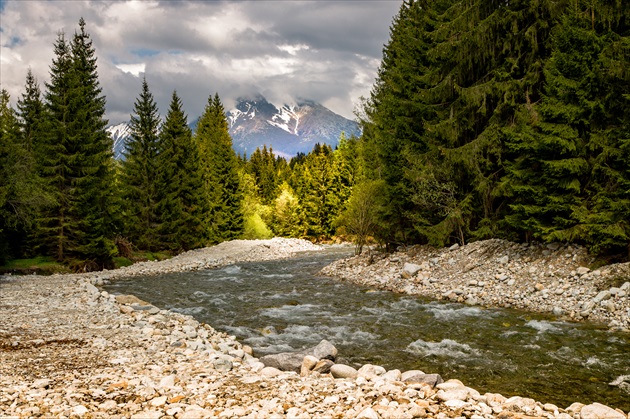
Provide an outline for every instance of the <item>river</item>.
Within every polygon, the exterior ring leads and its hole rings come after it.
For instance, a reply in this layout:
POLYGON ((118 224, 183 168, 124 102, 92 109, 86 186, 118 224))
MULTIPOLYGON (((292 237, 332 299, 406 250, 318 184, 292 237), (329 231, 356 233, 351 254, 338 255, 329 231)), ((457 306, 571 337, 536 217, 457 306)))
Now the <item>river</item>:
POLYGON ((407 295, 374 290, 316 275, 321 268, 336 259, 349 255, 348 249, 332 249, 322 252, 306 253, 290 260, 236 264, 219 269, 118 280, 105 288, 113 294, 133 294, 157 306, 186 314, 236 336, 240 341, 253 347, 256 355, 296 350, 315 345, 325 338, 339 349, 339 362, 357 367, 369 363, 402 370, 419 369, 427 373, 440 373, 445 379, 456 378, 479 391, 523 396, 565 407, 576 401, 584 403, 600 402, 630 412, 630 394, 607 384, 622 375, 630 375, 630 335, 614 333, 592 324, 562 322, 551 317, 514 310, 492 309, 434 301, 407 295))

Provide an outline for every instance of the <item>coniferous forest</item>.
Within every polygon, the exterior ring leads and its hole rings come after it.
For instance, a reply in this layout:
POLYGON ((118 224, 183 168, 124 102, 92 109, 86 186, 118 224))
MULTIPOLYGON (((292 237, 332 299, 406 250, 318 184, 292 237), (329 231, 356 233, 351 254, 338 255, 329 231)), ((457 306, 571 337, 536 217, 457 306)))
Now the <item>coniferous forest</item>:
POLYGON ((131 258, 140 252, 172 254, 237 238, 302 237, 321 241, 337 235, 354 240, 358 251, 371 240, 388 248, 422 242, 438 246, 497 237, 517 241, 569 242, 586 245, 593 254, 611 260, 627 259, 630 254, 630 9, 619 0, 457 1, 406 0, 393 20, 375 85, 357 113, 363 132, 361 138, 342 138, 335 149, 320 143, 309 153, 285 160, 265 146, 246 157, 234 153, 223 104, 218 94, 211 94, 194 133, 176 91, 162 118, 147 81, 143 78, 131 115, 131 137, 123 161, 114 160, 105 117, 106 100, 98 80, 96 52, 82 18, 70 40, 61 33, 54 44, 54 57, 44 92, 29 70, 22 95, 13 104, 5 90, 0 98, 0 262, 45 255, 77 271, 111 268, 119 257, 131 258))

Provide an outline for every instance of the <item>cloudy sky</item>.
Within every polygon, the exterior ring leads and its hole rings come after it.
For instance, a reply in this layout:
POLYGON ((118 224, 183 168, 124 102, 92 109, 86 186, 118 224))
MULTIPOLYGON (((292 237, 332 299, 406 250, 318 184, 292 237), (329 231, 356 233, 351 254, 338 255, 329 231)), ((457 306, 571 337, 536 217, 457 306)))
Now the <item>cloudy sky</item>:
POLYGON ((0 0, 0 86, 8 90, 14 103, 22 92, 28 67, 32 69, 43 91, 53 56, 53 44, 61 30, 69 37, 77 30, 79 18, 84 16, 88 33, 92 36, 98 59, 100 82, 107 99, 107 116, 112 124, 127 120, 141 87, 141 78, 145 75, 162 113, 166 112, 172 91, 177 89, 190 119, 200 115, 209 95, 218 92, 228 110, 237 97, 261 93, 275 104, 290 103, 298 98, 316 100, 338 113, 351 119, 359 97, 368 95, 382 57, 382 47, 388 40, 390 26, 402 0, 236 1, 167 1, 133 0, 129 1, 53 0, 0 0))

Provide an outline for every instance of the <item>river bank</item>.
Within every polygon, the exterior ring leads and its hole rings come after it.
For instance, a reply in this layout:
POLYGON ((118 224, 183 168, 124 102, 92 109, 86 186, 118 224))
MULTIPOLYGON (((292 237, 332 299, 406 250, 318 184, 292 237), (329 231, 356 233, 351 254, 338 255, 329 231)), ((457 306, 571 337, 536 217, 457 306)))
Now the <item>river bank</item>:
POLYGON ((576 245, 546 244, 518 244, 495 239, 475 242, 464 246, 455 245, 449 248, 437 249, 426 246, 415 246, 393 254, 369 253, 335 262, 323 269, 323 274, 363 285, 402 293, 489 307, 517 308, 529 311, 553 314, 563 320, 578 321, 585 320, 602 323, 614 330, 630 331, 630 263, 608 265, 592 270, 588 267, 595 261, 584 248, 576 245))
POLYGON ((75 275, 4 277, 0 285, 0 417, 131 417, 135 418, 270 417, 330 417, 385 418, 416 417, 518 418, 533 417, 560 418, 629 418, 627 414, 596 403, 585 406, 577 402, 564 408, 519 397, 507 398, 497 394, 482 394, 456 380, 440 383, 424 383, 413 379, 419 372, 386 371, 369 365, 350 378, 333 378, 331 374, 283 372, 264 365, 251 355, 251 350, 233 338, 187 316, 160 309, 131 296, 113 296, 95 286, 106 281, 124 277, 223 266, 240 261, 252 261, 286 257, 297 251, 317 249, 306 241, 275 239, 255 242, 237 241, 185 254, 164 262, 139 264, 119 270, 75 275))

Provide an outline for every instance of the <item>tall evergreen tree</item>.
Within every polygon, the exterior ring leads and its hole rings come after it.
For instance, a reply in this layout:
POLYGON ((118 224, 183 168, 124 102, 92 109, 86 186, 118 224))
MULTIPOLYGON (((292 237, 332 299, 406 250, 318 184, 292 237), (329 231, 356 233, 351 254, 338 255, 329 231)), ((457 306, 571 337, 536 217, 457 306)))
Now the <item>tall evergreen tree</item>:
POLYGON ((174 90, 168 112, 161 129, 157 163, 160 171, 158 175, 157 189, 159 193, 159 201, 157 207, 160 222, 159 231, 161 244, 176 252, 188 250, 199 247, 206 241, 203 217, 205 210, 205 200, 203 196, 203 185, 200 170, 200 163, 198 147, 193 140, 191 131, 187 123, 187 118, 183 111, 182 102, 174 90))
POLYGON ((113 194, 113 164, 112 141, 105 129, 107 122, 104 118, 105 112, 105 98, 99 85, 95 52, 91 39, 85 28, 85 22, 81 17, 78 30, 69 45, 61 33, 55 45, 55 58, 51 67, 51 80, 46 97, 46 105, 49 112, 51 137, 48 145, 51 153, 43 164, 43 170, 57 203, 43 219, 42 228, 46 243, 52 247, 58 260, 71 260, 84 270, 110 266, 116 250, 111 237, 114 229, 111 206, 113 194))
POLYGON ((207 210, 204 216, 209 241, 213 243, 238 238, 243 230, 242 195, 239 185, 239 164, 235 153, 232 147, 232 141, 228 131, 228 125, 224 108, 218 95, 216 93, 214 98, 210 97, 198 124, 194 138, 200 153, 201 175, 203 182, 207 210))
POLYGON ((125 231, 129 239, 141 249, 152 250, 159 250, 160 244, 158 234, 159 221, 157 211, 158 200, 157 179, 158 174, 159 130, 160 120, 157 105, 149 88, 145 77, 142 83, 142 90, 134 105, 134 113, 131 117, 130 126, 130 141, 126 144, 125 157, 122 163, 121 179, 124 201, 124 211, 126 212, 125 231))
POLYGON ((69 110, 69 91, 71 87, 71 77, 72 59, 70 49, 64 34, 60 32, 54 46, 55 57, 50 68, 50 83, 46 83, 45 105, 47 113, 47 126, 49 130, 49 135, 43 139, 42 149, 46 151, 41 157, 39 164, 46 187, 53 199, 53 205, 43 213, 38 221, 38 235, 41 252, 55 256, 59 260, 64 260, 67 256, 67 249, 69 245, 68 231, 68 224, 72 222, 69 213, 72 187, 70 167, 71 151, 67 134, 69 122, 71 116, 69 110))

